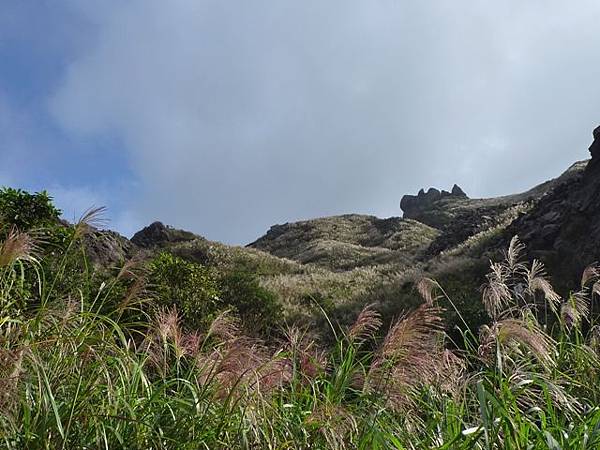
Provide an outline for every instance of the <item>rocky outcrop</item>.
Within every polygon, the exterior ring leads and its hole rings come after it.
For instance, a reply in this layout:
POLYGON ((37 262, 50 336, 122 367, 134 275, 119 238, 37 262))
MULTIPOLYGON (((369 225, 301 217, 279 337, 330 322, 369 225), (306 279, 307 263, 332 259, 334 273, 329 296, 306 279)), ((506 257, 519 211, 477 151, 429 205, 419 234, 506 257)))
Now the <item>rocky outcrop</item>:
POLYGON ((493 227, 506 226, 505 222, 519 211, 526 211, 533 207, 538 201, 560 186, 574 182, 583 173, 588 161, 581 161, 572 165, 561 176, 543 183, 525 192, 501 197, 477 199, 469 198, 459 186, 455 185, 451 192, 437 190, 433 188, 426 192, 422 189, 417 196, 407 195, 402 198, 401 207, 404 212, 404 217, 414 219, 442 231, 431 245, 427 254, 432 256, 457 245, 474 235, 487 230, 493 227))
POLYGON ((434 188, 430 188, 426 193, 422 188, 417 195, 406 195, 402 197, 400 204, 401 209, 404 213, 404 217, 412 219, 419 220, 423 218, 424 213, 428 212, 438 201, 445 199, 467 199, 468 197, 465 193, 459 186, 455 184, 450 192, 444 190, 440 191, 434 188))
POLYGON ((201 239, 201 237, 191 232, 177 229, 174 228, 157 221, 139 231, 132 237, 131 242, 139 247, 144 248, 164 247, 165 246, 171 244, 201 239))
POLYGON ((593 141, 589 149, 592 159, 591 161, 593 165, 597 164, 600 159, 600 126, 596 127, 592 133, 593 141))
POLYGON ((128 239, 113 231, 105 230, 91 229, 84 237, 84 242, 86 253, 91 263, 97 267, 109 267, 121 264, 135 255, 138 249, 128 239))

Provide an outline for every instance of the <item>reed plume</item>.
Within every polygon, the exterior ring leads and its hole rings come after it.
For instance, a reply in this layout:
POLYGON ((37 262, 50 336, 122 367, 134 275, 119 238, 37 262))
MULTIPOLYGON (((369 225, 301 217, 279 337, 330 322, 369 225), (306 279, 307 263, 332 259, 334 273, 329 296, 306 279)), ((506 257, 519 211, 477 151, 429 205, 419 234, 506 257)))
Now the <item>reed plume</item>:
POLYGON ((16 227, 12 227, 0 248, 0 268, 9 266, 18 261, 35 261, 39 250, 35 241, 30 234, 19 231, 16 227))

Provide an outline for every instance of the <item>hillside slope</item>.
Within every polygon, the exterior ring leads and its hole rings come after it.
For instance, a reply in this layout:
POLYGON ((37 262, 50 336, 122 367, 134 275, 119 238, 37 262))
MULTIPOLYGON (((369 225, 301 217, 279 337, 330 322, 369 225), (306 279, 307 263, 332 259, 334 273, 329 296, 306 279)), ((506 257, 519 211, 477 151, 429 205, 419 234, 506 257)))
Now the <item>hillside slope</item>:
POLYGON ((457 185, 450 192, 433 189, 402 197, 403 217, 379 218, 367 215, 349 214, 275 225, 263 236, 245 247, 223 245, 187 231, 177 230, 157 222, 136 233, 130 241, 110 231, 95 231, 88 241, 88 252, 96 266, 107 266, 131 258, 148 258, 160 251, 166 251, 201 264, 222 268, 240 267, 259 276, 262 285, 276 293, 290 321, 314 322, 324 309, 336 319, 350 317, 366 303, 375 303, 391 317, 416 301, 414 282, 422 276, 430 276, 443 281, 462 308, 470 309, 473 302, 462 293, 477 288, 484 280, 489 260, 496 258, 514 234, 521 236, 528 246, 532 256, 542 259, 559 279, 557 284, 565 292, 576 287, 577 278, 585 266, 600 259, 600 179, 599 132, 595 132, 591 161, 578 161, 558 177, 522 193, 495 198, 471 199, 457 185))
POLYGON ((292 259, 303 264, 310 263, 334 270, 385 264, 407 264, 420 257, 438 235, 439 231, 420 222, 393 217, 386 219, 380 219, 373 216, 350 214, 272 226, 265 235, 248 246, 268 252, 276 256, 292 259))
POLYGON ((443 252, 464 245, 469 238, 493 229, 506 229, 518 215, 525 215, 543 199, 555 191, 578 182, 588 165, 588 161, 578 161, 557 178, 541 184, 523 193, 493 198, 471 199, 456 184, 451 192, 430 188, 426 193, 423 189, 416 195, 405 195, 400 202, 404 212, 403 218, 395 217, 381 219, 371 216, 351 214, 275 225, 263 236, 247 246, 258 249, 279 257, 287 258, 303 264, 312 264, 337 271, 367 266, 394 265, 397 269, 404 265, 428 260, 443 252))

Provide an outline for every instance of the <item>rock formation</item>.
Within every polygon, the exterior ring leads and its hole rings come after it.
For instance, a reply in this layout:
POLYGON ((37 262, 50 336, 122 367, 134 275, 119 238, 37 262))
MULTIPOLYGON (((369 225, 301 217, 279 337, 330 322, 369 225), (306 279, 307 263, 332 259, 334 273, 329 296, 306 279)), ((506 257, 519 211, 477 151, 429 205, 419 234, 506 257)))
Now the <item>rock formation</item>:
POLYGON ((131 242, 141 248, 147 248, 158 247, 173 243, 191 241, 200 238, 200 237, 190 232, 173 228, 157 221, 139 231, 132 237, 131 242))
POLYGON ((438 227, 435 224, 423 219, 439 201, 443 200, 464 199, 469 199, 465 193, 459 186, 455 184, 450 192, 444 190, 440 191, 435 188, 431 188, 426 192, 422 189, 415 195, 404 195, 401 200, 400 206, 404 214, 404 218, 419 220, 429 225, 438 227))
POLYGON ((600 159, 600 126, 599 126, 593 130, 593 139, 594 139, 589 149, 592 159, 592 164, 596 164, 600 159))
POLYGON ((121 264, 126 260, 131 258, 136 253, 137 249, 128 239, 113 231, 105 230, 99 230, 92 228, 84 237, 84 243, 87 255, 90 261, 94 266, 105 267, 121 264))

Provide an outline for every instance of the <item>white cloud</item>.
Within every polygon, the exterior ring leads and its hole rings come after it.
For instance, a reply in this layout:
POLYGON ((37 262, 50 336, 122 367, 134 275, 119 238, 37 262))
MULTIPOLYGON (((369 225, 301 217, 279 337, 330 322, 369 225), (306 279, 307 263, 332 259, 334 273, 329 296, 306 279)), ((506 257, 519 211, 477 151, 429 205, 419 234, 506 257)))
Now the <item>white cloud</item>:
POLYGON ((471 2, 460 7, 452 0, 436 2, 381 0, 366 2, 352 0, 285 2, 267 0, 222 2, 217 0, 140 0, 103 7, 96 19, 99 32, 96 45, 71 65, 51 107, 65 129, 85 134, 118 133, 130 151, 133 169, 143 183, 140 201, 127 206, 133 215, 148 221, 158 218, 222 240, 241 242, 251 240, 273 223, 304 217, 355 211, 396 214, 401 194, 427 184, 449 187, 456 181, 479 194, 506 193, 553 175, 584 154, 589 130, 600 117, 600 62, 595 56, 600 43, 597 27, 600 4, 590 0, 574 6, 560 1, 471 2))

